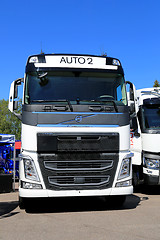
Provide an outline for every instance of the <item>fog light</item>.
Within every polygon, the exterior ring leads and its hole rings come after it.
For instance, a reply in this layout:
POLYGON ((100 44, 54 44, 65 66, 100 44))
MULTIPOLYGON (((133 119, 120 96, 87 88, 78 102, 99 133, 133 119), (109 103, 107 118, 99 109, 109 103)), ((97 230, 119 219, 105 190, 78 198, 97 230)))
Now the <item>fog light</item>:
POLYGON ((25 189, 42 189, 42 185, 40 184, 33 183, 21 181, 21 187, 25 189))
POLYGON ((116 187, 127 187, 132 185, 132 180, 129 180, 125 181, 116 183, 116 187))

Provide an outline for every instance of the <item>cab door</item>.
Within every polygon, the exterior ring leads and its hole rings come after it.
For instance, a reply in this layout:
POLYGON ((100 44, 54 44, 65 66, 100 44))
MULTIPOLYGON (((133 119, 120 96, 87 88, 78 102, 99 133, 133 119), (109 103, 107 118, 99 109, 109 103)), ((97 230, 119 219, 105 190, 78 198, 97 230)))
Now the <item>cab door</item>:
POLYGON ((127 92, 128 104, 130 111, 130 149, 134 154, 132 161, 133 165, 141 165, 141 161, 142 161, 141 157, 142 153, 142 144, 141 131, 138 116, 139 109, 137 96, 136 91, 136 89, 133 83, 127 81, 126 84, 127 88, 127 92))

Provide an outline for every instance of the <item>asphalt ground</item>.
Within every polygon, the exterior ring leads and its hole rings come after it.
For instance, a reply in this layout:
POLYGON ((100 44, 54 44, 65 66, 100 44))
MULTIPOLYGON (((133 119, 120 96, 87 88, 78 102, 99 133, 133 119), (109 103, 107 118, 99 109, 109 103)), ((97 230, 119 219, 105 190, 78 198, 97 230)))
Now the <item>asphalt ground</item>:
POLYGON ((17 187, 15 192, 0 194, 0 240, 20 240, 29 240, 27 239, 41 240, 107 240, 105 239, 136 240, 146 239, 159 240, 160 238, 160 186, 155 187, 143 187, 136 189, 134 194, 127 197, 123 207, 118 207, 115 205, 108 205, 103 197, 65 198, 51 199, 47 201, 39 201, 30 208, 26 210, 21 210, 18 205, 18 192, 17 187))

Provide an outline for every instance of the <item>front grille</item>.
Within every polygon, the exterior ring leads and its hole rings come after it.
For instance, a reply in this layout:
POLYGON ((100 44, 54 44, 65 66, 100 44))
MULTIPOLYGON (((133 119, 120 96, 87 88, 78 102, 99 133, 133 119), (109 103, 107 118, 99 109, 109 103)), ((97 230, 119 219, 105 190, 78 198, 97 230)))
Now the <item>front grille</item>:
POLYGON ((115 133, 87 134, 80 133, 76 134, 71 133, 67 135, 60 133, 37 133, 37 145, 38 159, 44 181, 47 189, 56 190, 74 190, 97 189, 102 189, 111 187, 114 179, 119 157, 119 134, 115 133))
POLYGON ((108 188, 112 186, 118 162, 119 153, 82 153, 78 152, 76 153, 67 153, 45 154, 39 154, 38 159, 44 180, 47 189, 56 190, 70 190, 101 189, 108 188))

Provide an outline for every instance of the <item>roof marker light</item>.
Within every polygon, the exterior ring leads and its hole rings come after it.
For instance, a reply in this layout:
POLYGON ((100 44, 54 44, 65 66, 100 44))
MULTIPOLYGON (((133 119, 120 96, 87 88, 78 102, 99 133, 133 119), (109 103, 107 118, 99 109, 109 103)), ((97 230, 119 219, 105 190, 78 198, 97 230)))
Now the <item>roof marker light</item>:
POLYGON ((118 66, 120 66, 121 65, 119 60, 115 59, 114 58, 112 64, 118 66))
POLYGON ((29 59, 29 63, 38 63, 38 57, 36 56, 34 56, 29 59))

